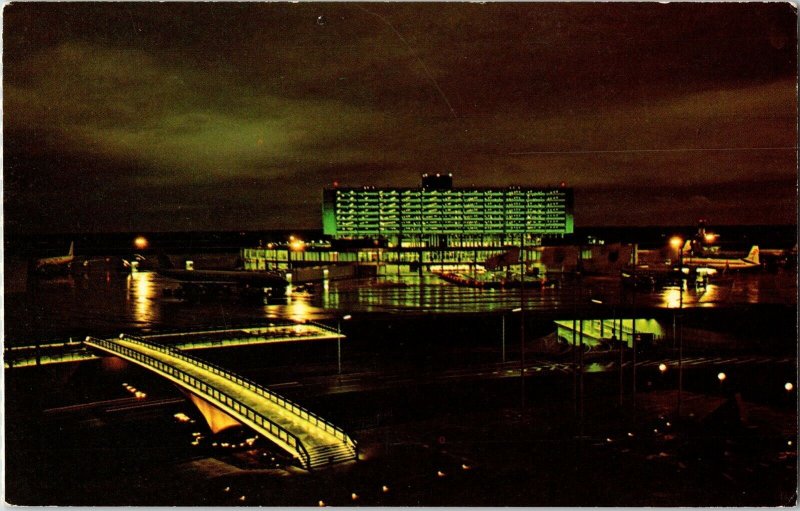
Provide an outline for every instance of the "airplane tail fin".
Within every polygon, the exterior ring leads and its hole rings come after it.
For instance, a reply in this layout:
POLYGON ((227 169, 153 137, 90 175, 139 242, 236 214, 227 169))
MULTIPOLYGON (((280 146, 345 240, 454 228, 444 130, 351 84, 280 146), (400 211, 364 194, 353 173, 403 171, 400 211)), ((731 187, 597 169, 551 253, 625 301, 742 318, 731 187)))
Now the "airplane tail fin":
POLYGON ((74 241, 71 241, 70 247, 67 255, 70 256, 74 256, 74 241))
POLYGON ((757 264, 760 264, 759 257, 759 247, 756 245, 757 246, 753 246, 745 259, 746 261, 757 264))
POLYGON ((169 258, 166 254, 161 253, 159 254, 158 255, 158 264, 160 268, 165 269, 174 269, 174 266, 169 258))

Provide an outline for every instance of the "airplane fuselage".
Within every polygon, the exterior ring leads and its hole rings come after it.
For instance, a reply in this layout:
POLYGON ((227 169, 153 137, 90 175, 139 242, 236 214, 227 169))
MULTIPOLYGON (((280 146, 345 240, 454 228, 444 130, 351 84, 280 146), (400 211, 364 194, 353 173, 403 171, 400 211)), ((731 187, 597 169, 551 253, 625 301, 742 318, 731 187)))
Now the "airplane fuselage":
POLYGON ((288 285, 288 281, 278 274, 273 272, 255 271, 221 270, 193 270, 171 269, 157 269, 158 273, 166 277, 183 282, 200 285, 236 286, 258 288, 267 288, 284 287, 288 285))
POLYGON ((712 268, 721 271, 739 271, 744 270, 757 269, 761 267, 759 256, 759 247, 753 246, 746 258, 706 258, 683 256, 683 265, 690 267, 701 267, 712 268))
POLYGON ((74 260, 74 243, 71 243, 68 254, 63 256, 59 256, 37 259, 34 267, 35 271, 46 274, 53 273, 64 272, 68 271, 71 264, 74 260))

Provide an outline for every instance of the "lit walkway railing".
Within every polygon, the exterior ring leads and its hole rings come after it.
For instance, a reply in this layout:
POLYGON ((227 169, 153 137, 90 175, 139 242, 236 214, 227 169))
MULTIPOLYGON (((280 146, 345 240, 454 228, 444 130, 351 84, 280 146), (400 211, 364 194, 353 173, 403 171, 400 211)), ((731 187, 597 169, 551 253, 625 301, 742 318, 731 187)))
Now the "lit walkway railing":
POLYGON ((208 362, 173 348, 154 343, 141 338, 123 334, 119 336, 130 342, 138 343, 188 362, 229 380, 268 399, 279 406, 331 434, 340 440, 355 447, 354 443, 344 431, 310 411, 254 382, 214 364, 208 362))
MULTIPOLYGON (((262 413, 190 374, 169 364, 111 340, 87 338, 86 343, 101 349, 124 356, 171 377, 202 394, 210 397, 233 410, 262 428, 294 449, 308 469, 314 464, 308 451, 299 437, 278 424, 262 413)), ((127 342, 139 345, 178 359, 230 381, 266 399, 303 420, 340 440, 355 456, 356 450, 355 442, 339 428, 304 408, 272 392, 257 383, 210 363, 168 347, 131 336, 121 335, 120 338, 127 342)))

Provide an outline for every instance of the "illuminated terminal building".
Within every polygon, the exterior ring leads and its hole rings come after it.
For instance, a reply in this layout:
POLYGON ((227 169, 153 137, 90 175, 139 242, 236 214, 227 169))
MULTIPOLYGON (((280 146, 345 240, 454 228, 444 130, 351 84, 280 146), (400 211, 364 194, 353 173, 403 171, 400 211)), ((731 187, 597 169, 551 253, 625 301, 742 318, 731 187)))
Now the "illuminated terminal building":
POLYGON ((334 187, 323 190, 323 233, 336 239, 348 239, 369 238, 386 240, 389 247, 497 247, 519 243, 520 237, 530 240, 573 234, 573 195, 571 189, 563 187, 534 188, 513 186, 504 188, 486 187, 453 188, 451 174, 426 175, 422 176, 422 186, 418 188, 377 188, 373 187, 347 188, 334 187))
MULTIPOLYGON (((564 186, 548 187, 478 187, 452 188, 452 174, 422 175, 422 186, 417 188, 335 187, 323 189, 322 217, 324 234, 330 241, 322 244, 302 242, 298 240, 241 250, 246 269, 291 268, 327 267, 331 273, 343 271, 342 265, 375 266, 378 273, 386 270, 386 265, 406 267, 411 270, 463 267, 475 268, 491 258, 501 257, 512 247, 524 247, 521 257, 529 267, 546 259, 539 247, 546 240, 557 241, 573 233, 573 190, 564 186)), ((562 265, 564 257, 552 264, 562 265)))

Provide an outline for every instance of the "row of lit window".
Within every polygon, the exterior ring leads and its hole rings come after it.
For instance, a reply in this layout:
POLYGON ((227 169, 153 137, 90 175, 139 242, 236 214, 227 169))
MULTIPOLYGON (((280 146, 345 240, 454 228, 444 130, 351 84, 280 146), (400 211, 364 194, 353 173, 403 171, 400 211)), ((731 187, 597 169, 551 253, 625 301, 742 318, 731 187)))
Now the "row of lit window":
POLYGON ((339 197, 335 202, 340 203, 354 202, 373 203, 450 203, 457 204, 465 202, 468 203, 514 203, 537 202, 564 202, 566 197, 505 197, 501 196, 493 197, 413 197, 401 198, 393 197, 389 198, 381 197, 359 197, 339 197))
POLYGON ((562 190, 519 190, 515 189, 501 190, 485 190, 451 189, 447 190, 429 189, 405 190, 400 191, 394 190, 344 190, 338 189, 336 197, 347 196, 395 196, 399 195, 406 196, 410 196, 414 195, 421 196, 495 196, 499 195, 516 196, 563 196, 569 192, 562 190))

